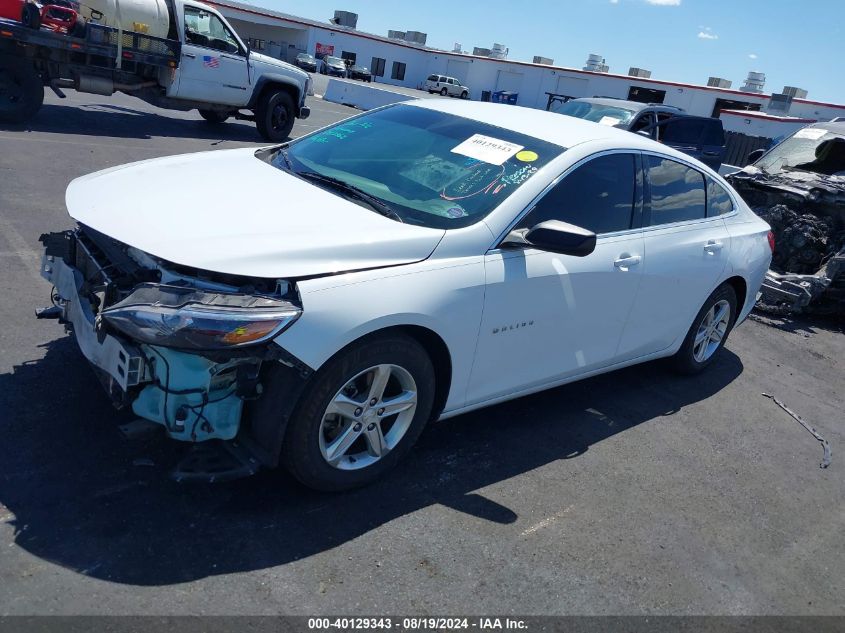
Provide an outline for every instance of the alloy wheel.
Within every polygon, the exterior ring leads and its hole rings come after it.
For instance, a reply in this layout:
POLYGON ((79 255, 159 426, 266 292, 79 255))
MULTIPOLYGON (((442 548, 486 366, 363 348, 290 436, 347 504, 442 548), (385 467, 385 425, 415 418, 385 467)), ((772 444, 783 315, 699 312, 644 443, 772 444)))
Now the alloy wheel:
POLYGON ((319 429, 319 445, 322 456, 331 467, 343 470, 354 470, 367 467, 380 460, 402 440, 411 425, 417 408, 417 386, 411 374, 399 365, 381 364, 364 370, 348 381, 335 395, 324 412, 319 429))
POLYGON ((725 336, 730 322, 731 310, 729 302, 723 299, 715 303, 705 314, 697 330, 693 344, 693 356, 696 362, 701 363, 705 362, 716 352, 725 336))

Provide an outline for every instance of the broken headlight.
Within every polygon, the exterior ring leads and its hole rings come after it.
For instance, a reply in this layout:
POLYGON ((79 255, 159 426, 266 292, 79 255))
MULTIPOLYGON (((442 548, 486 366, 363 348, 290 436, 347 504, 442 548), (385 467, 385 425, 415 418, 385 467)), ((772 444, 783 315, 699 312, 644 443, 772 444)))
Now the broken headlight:
POLYGON ((187 287, 152 284, 140 284, 126 298, 99 313, 104 322, 134 340, 150 344, 183 349, 210 350, 242 347, 266 342, 280 333, 300 316, 301 310, 296 304, 278 298, 246 294, 210 291, 187 287))

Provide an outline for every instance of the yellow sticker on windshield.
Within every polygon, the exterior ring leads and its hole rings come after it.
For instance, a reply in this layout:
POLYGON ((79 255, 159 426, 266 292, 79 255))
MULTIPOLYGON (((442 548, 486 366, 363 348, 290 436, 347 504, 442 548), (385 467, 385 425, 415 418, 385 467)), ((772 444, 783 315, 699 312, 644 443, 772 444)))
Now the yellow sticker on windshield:
POLYGON ((539 157, 537 153, 529 150, 525 150, 518 152, 515 156, 516 159, 523 162, 531 162, 536 161, 539 157))

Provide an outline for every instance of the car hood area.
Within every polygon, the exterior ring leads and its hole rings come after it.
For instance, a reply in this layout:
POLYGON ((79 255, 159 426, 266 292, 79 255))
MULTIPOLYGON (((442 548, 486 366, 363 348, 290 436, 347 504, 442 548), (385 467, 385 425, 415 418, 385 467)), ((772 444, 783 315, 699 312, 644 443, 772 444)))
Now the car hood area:
POLYGON ((104 170, 72 181, 66 192, 66 203, 71 218, 119 241, 170 262, 213 272, 268 278, 297 278, 413 263, 428 258, 446 231, 400 223, 309 183, 256 158, 254 149, 239 149, 169 157, 140 162, 104 170))

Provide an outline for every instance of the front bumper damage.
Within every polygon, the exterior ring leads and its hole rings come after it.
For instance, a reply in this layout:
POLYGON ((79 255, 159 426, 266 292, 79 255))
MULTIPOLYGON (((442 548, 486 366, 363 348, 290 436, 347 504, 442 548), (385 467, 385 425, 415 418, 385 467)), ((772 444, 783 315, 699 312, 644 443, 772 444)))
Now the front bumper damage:
MULTIPOLYGON (((53 297, 54 308, 45 311, 50 318, 56 318, 73 334, 82 353, 95 370, 116 407, 129 407, 141 418, 159 424, 170 438, 197 444, 173 473, 174 478, 215 481, 252 474, 262 465, 275 466, 278 460, 278 446, 284 429, 253 428, 246 420, 245 408, 261 394, 260 373, 263 362, 285 360, 286 353, 274 344, 233 353, 195 353, 133 341, 107 327, 100 316, 98 307, 103 306, 114 282, 112 276, 114 268, 95 247, 78 237, 79 232, 44 234, 45 253, 42 259, 41 275, 54 286, 53 297)), ((290 358, 292 382, 301 387, 308 374, 290 358)), ((290 395, 295 396, 300 389, 293 389, 290 395)))

